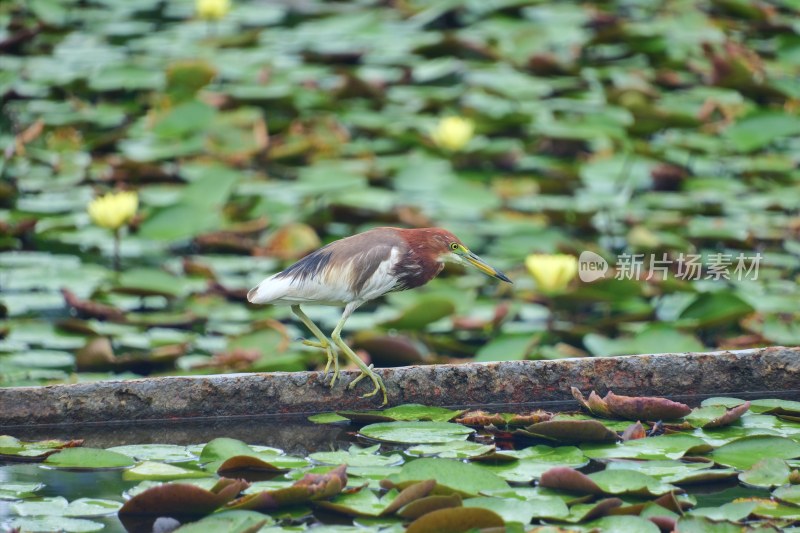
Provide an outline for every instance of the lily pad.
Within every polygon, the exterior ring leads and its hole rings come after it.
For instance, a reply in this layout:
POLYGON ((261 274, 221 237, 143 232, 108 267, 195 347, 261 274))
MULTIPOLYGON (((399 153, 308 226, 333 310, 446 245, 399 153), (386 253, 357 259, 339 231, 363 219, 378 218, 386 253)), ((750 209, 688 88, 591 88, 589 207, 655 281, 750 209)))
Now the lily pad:
POLYGON ((474 431, 461 425, 444 422, 413 421, 411 422, 390 422, 371 424, 362 428, 359 434, 372 439, 387 442, 413 444, 427 444, 466 440, 474 431))
POLYGON ((410 462, 404 465, 399 473, 389 476, 386 481, 388 486, 403 488, 417 482, 433 478, 437 483, 435 492, 439 494, 457 493, 463 496, 475 496, 484 490, 503 489, 508 488, 507 483, 500 477, 483 469, 476 465, 448 459, 430 458, 422 458, 410 462))
POLYGON ((788 438, 772 436, 758 436, 746 437, 735 440, 712 451, 710 456, 716 463, 745 470, 750 468, 766 456, 776 459, 789 459, 800 457, 800 444, 788 438))
POLYGON ((410 524, 406 531, 410 533, 422 533, 432 531, 444 533, 461 533, 476 529, 504 527, 504 521, 501 516, 490 510, 479 508, 456 508, 454 509, 441 509, 425 514, 410 524))
POLYGON ((135 461, 126 455, 101 449, 89 448, 68 448, 49 456, 43 463, 54 468, 86 469, 125 468, 135 465, 135 461))

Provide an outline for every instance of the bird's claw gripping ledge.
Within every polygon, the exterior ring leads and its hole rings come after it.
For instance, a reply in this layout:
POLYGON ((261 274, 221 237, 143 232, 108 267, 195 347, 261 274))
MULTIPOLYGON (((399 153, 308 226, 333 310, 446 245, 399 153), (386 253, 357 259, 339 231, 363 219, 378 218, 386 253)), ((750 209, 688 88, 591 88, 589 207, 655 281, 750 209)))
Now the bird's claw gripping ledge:
POLYGON ((371 364, 363 368, 361 374, 357 377, 348 385, 347 389, 353 389, 357 384, 360 381, 365 377, 369 377, 375 385, 375 389, 371 392, 362 395, 361 398, 368 398, 374 396, 380 391, 383 393, 383 401, 381 405, 382 407, 388 403, 387 392, 382 379, 373 369, 375 365, 371 364))

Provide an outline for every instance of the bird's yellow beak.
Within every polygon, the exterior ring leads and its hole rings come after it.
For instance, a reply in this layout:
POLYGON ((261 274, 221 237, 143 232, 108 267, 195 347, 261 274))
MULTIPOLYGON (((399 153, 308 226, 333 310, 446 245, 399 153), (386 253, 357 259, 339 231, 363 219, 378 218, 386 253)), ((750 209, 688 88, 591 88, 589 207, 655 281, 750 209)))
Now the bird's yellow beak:
POLYGON ((470 264, 488 276, 498 279, 505 282, 512 283, 512 281, 501 271, 494 268, 489 265, 482 259, 472 252, 464 248, 462 258, 470 264))

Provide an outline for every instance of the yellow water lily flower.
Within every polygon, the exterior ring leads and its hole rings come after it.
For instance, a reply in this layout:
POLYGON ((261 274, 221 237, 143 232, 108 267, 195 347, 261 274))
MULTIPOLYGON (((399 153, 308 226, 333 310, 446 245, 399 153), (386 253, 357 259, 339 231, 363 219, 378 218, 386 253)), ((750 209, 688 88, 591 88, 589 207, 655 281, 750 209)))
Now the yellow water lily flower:
POLYGON ((109 193, 92 201, 88 206, 87 211, 92 221, 97 225, 101 227, 113 230, 117 230, 124 224, 131 220, 138 208, 138 196, 136 192, 132 191, 122 191, 109 193))
POLYGON ((545 293, 556 293, 564 290, 573 278, 577 275, 578 269, 578 262, 577 258, 571 255, 561 254, 532 254, 526 257, 525 264, 528 270, 536 282, 539 290, 545 293))
POLYGON ((431 138, 436 145, 442 148, 452 151, 458 151, 468 144, 473 137, 474 133, 474 124, 471 120, 456 116, 450 116, 440 120, 437 125, 431 133, 431 138))
POLYGON ((222 18, 230 11, 231 5, 230 0, 196 0, 195 5, 196 11, 199 18, 205 20, 218 20, 222 18))

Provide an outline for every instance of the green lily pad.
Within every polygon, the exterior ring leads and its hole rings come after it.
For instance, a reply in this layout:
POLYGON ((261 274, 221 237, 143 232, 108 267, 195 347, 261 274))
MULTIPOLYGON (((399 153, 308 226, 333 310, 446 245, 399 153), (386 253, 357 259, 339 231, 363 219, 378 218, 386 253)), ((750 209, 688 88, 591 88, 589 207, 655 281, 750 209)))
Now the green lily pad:
POLYGON ((39 532, 44 532, 57 531, 67 533, 78 533, 99 531, 105 528, 105 524, 84 519, 50 516, 39 516, 37 517, 13 518, 6 523, 11 527, 20 531, 39 532))
POLYGON ((252 511, 232 510, 213 514, 198 521, 183 525, 174 531, 184 533, 202 533, 212 531, 224 531, 228 533, 248 533, 256 531, 265 526, 274 523, 274 520, 268 515, 252 511))
POLYGON ((167 444, 144 444, 142 445, 129 445, 107 448, 108 451, 119 453, 126 455, 140 461, 148 460, 153 461, 174 462, 187 461, 194 458, 194 455, 189 452, 184 446, 180 446, 167 444))
POLYGON ((366 437, 384 442, 415 444, 427 444, 466 440, 474 431, 470 428, 457 424, 442 422, 416 421, 400 421, 371 424, 362 428, 359 433, 366 437))
POLYGON ((46 465, 57 468, 84 469, 126 468, 134 465, 135 461, 126 455, 101 449, 87 448, 68 448, 49 456, 44 462, 46 465))
POLYGON ((479 466, 510 482, 517 483, 527 483, 539 478, 542 474, 556 465, 572 467, 579 467, 587 465, 589 460, 579 448, 567 446, 553 448, 545 445, 538 445, 517 451, 504 451, 502 455, 518 459, 517 461, 492 464, 485 462, 475 463, 479 466))
POLYGON ((468 531, 474 529, 504 527, 503 518, 494 512, 484 508, 454 508, 452 509, 441 509, 425 514, 410 524, 406 531, 410 533, 422 533, 430 531, 438 531, 444 533, 455 533, 468 531))
POLYGON ((741 469, 749 469, 763 458, 768 457, 779 459, 789 459, 800 457, 800 444, 788 438, 771 436, 758 436, 746 437, 735 440, 712 451, 709 455, 716 463, 741 469))
POLYGON ((789 481, 790 469, 785 460, 773 457, 767 457, 755 463, 747 470, 740 473, 738 477, 741 482, 751 486, 770 488, 786 484, 789 481))
POLYGON ((310 421, 319 424, 327 424, 332 423, 343 422, 348 421, 348 418, 342 416, 334 412, 328 413, 322 413, 314 415, 309 416, 308 419, 310 421))
POLYGON ((347 451, 327 452, 318 452, 310 454, 309 458, 316 462, 331 465, 348 464, 346 465, 356 467, 379 466, 389 466, 399 464, 403 462, 403 457, 397 454, 387 455, 376 455, 380 445, 364 448, 352 444, 347 451))
POLYGON ((476 497, 463 500, 463 507, 470 508, 472 507, 491 510, 501 516, 506 523, 517 522, 525 525, 529 524, 533 518, 542 518, 555 519, 568 516, 569 512, 564 502, 557 498, 523 501, 518 500, 492 497, 476 497))
POLYGON ((202 470, 186 468, 172 464, 150 461, 145 461, 125 471, 123 475, 123 479, 130 480, 149 480, 170 481, 180 479, 184 479, 208 477, 209 473, 202 470))
POLYGON ((444 458, 457 458, 462 459, 473 458, 489 454, 495 450, 495 446, 481 444, 469 441, 451 441, 443 443, 414 445, 405 450, 407 454, 415 457, 432 456, 444 458))
POLYGON ((461 410, 454 410, 433 406, 427 406, 419 404, 404 404, 383 410, 361 411, 340 411, 336 413, 354 422, 364 422, 362 423, 385 421, 424 421, 447 422, 461 415, 465 411, 461 410))
POLYGON ((689 454, 696 454, 708 452, 713 448, 700 438, 680 433, 632 440, 614 445, 588 444, 580 446, 586 456, 593 459, 609 459, 613 458, 658 460, 667 459, 677 459, 689 454))
POLYGON ((501 489, 509 488, 507 483, 500 477, 473 464, 448 459, 430 458, 422 458, 410 462, 404 465, 399 473, 390 476, 386 479, 394 486, 402 488, 419 481, 430 479, 436 480, 437 485, 435 493, 457 493, 463 496, 475 496, 484 490, 501 489))

